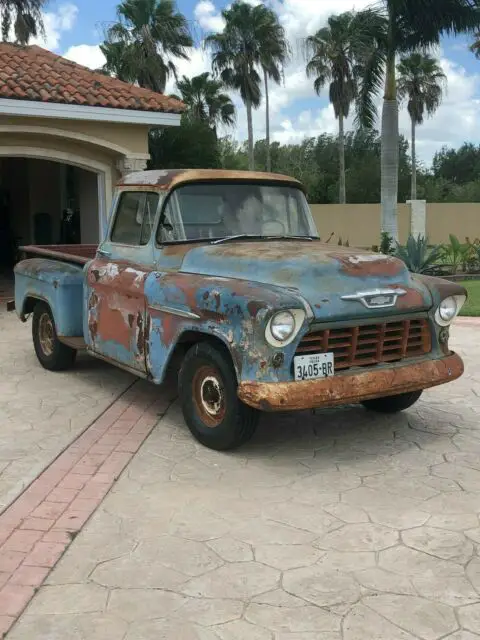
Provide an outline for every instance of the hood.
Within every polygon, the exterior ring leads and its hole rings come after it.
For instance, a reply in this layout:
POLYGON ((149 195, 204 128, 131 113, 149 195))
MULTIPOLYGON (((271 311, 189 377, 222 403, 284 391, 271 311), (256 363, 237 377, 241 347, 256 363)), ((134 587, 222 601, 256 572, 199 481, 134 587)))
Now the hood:
POLYGON ((308 301, 317 319, 324 321, 377 315, 382 316, 428 310, 432 305, 432 297, 426 285, 412 276, 401 260, 381 254, 324 244, 317 241, 275 241, 261 242, 255 241, 233 242, 195 246, 184 252, 180 272, 209 276, 219 276, 281 287, 299 294, 308 301), (342 296, 350 296, 380 289, 403 289, 406 293, 398 297, 395 307, 372 309, 367 308, 358 300, 343 300, 342 296))

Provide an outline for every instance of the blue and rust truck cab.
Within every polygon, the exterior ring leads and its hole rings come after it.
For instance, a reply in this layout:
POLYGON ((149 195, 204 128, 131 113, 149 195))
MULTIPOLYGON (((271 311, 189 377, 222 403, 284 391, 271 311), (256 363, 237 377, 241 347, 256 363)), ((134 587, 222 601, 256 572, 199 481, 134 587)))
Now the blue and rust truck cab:
POLYGON ((371 410, 393 412, 409 408, 426 388, 455 380, 464 372, 461 358, 448 349, 449 327, 466 299, 466 291, 456 284, 409 273, 402 262, 390 256, 321 244, 301 184, 289 177, 270 174, 202 170, 148 171, 129 175, 118 185, 104 242, 97 246, 23 247, 26 257, 15 269, 15 305, 21 321, 33 312, 33 341, 38 358, 45 368, 58 371, 72 365, 79 348, 160 385, 169 371, 177 372, 179 394, 187 426, 201 443, 216 449, 230 449, 250 439, 261 411, 297 410, 359 402, 371 410))

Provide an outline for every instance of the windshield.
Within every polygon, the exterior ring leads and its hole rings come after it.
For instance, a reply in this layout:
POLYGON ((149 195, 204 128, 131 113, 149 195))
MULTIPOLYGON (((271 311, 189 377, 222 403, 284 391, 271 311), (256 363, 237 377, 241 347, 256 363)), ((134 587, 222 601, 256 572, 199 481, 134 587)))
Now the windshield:
POLYGON ((157 240, 160 244, 168 242, 203 240, 215 240, 237 236, 294 237, 319 237, 304 195, 299 188, 268 184, 210 183, 208 184, 191 184, 178 188, 168 200, 158 231, 157 240))

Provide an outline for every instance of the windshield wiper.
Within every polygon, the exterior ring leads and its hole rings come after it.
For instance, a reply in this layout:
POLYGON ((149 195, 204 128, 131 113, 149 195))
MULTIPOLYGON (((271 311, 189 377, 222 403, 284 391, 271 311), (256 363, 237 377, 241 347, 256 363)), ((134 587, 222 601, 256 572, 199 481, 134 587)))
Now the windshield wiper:
POLYGON ((283 236, 267 235, 245 234, 237 234, 229 236, 212 241, 211 245, 212 244, 218 244, 222 243, 236 240, 240 239, 269 240, 301 240, 312 241, 319 238, 312 236, 283 236))
POLYGON ((263 239, 267 238, 267 236, 251 234, 237 234, 235 235, 228 236, 212 241, 211 245, 212 244, 218 244, 239 239, 263 239))
POLYGON ((313 241, 314 239, 318 239, 317 237, 313 236, 296 236, 290 235, 288 236, 269 236, 269 239, 282 240, 300 240, 313 241))

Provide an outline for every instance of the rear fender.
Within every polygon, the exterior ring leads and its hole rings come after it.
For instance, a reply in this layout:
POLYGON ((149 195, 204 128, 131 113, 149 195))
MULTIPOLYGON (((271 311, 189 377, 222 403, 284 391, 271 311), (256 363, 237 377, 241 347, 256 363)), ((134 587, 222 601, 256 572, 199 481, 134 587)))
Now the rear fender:
POLYGON ((21 320, 25 322, 27 315, 33 310, 34 300, 40 300, 46 302, 49 306, 54 317, 57 334, 61 336, 82 336, 83 298, 82 294, 84 278, 82 266, 64 263, 59 261, 40 258, 22 260, 15 267, 15 306, 17 314, 21 320))

